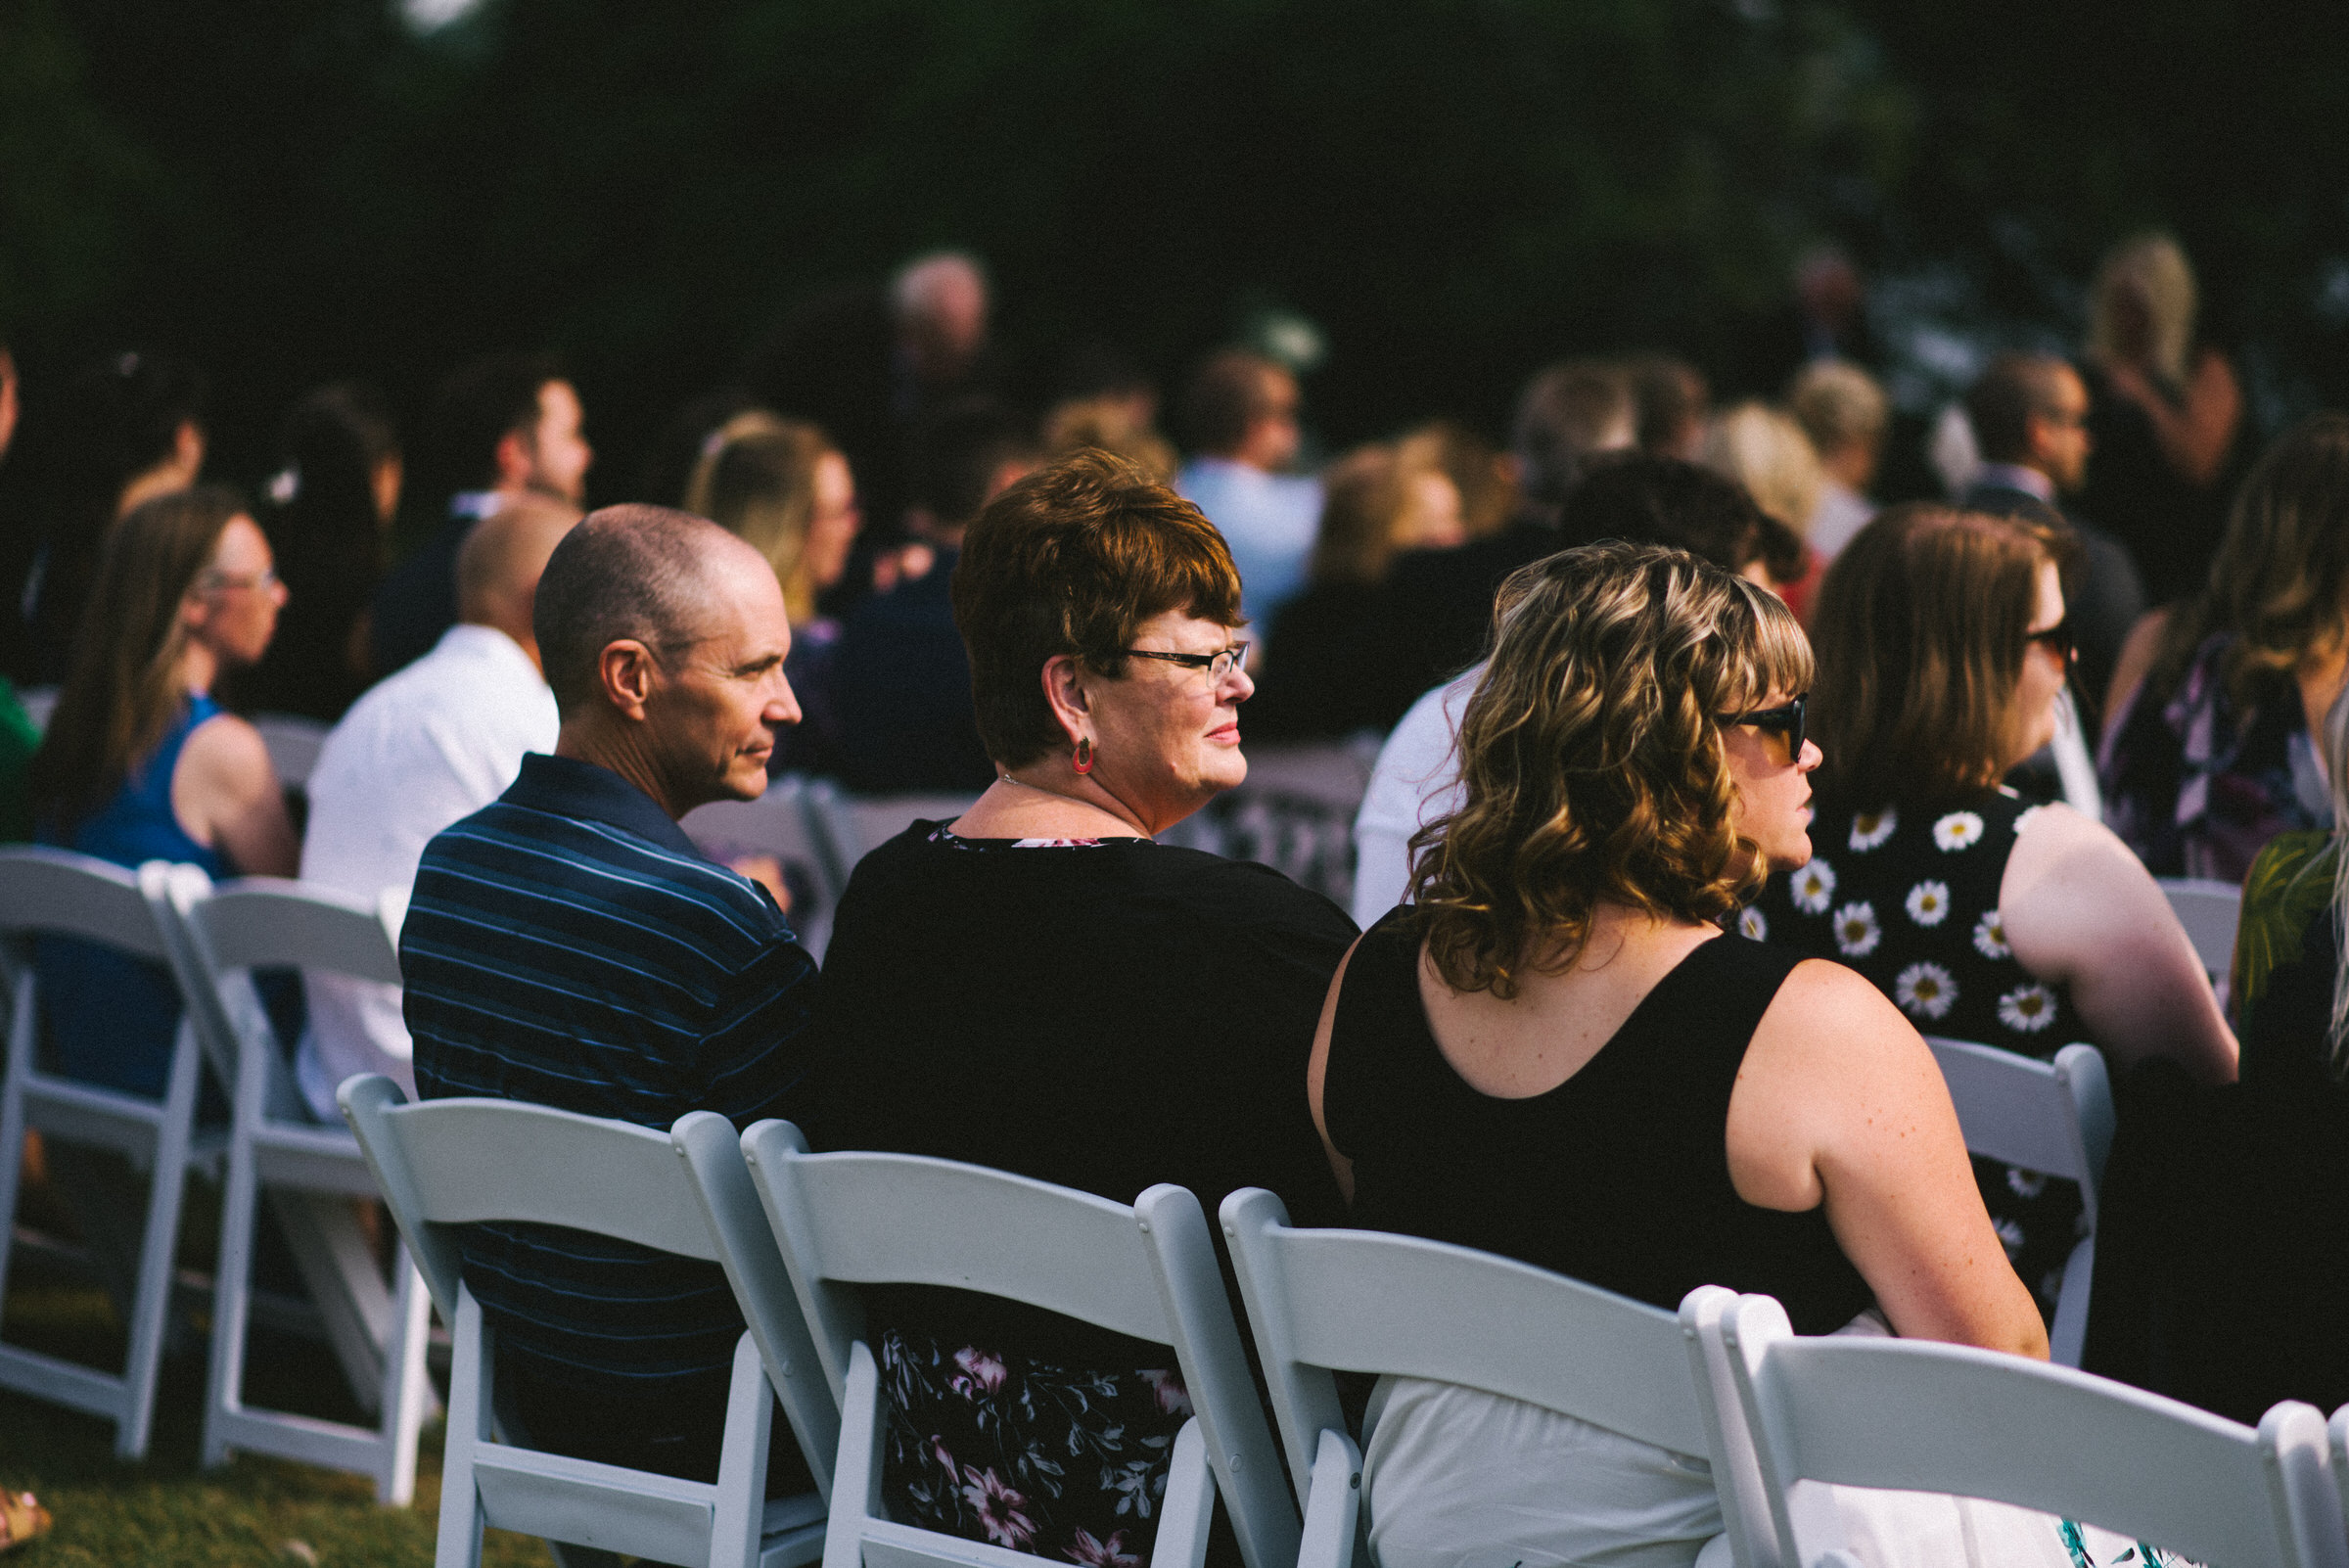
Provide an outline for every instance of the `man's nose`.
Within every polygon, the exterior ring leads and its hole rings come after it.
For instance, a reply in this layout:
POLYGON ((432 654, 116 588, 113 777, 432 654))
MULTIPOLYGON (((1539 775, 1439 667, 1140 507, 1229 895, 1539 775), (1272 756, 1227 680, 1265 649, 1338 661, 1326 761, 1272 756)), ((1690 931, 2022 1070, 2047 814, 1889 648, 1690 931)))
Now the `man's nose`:
POLYGON ((805 715, 787 678, 777 675, 777 691, 771 696, 761 715, 770 723, 797 725, 805 715))

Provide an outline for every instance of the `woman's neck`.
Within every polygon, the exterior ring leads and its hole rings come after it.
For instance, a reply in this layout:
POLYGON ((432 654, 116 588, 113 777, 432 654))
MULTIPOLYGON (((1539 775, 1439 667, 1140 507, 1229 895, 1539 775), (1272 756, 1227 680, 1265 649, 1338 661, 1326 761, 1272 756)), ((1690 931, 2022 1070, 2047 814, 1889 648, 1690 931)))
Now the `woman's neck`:
POLYGON ((208 694, 219 673, 219 662, 216 654, 202 643, 191 641, 183 648, 178 665, 178 685, 182 692, 198 695, 208 694))
POLYGON ((1124 838, 1152 836, 1151 827, 1108 791, 1082 775, 1035 780, 1000 771, 997 779, 954 825, 955 832, 969 838, 1124 838))

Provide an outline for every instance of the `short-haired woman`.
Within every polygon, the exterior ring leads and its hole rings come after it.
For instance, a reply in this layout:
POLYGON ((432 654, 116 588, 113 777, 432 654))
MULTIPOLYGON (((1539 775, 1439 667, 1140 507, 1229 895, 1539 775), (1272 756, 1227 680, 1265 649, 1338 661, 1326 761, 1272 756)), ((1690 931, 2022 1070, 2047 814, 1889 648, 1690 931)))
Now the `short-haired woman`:
POLYGON ((2201 593, 2146 616, 2130 634, 2113 678, 2098 767, 2108 821, 2154 873, 2241 881, 2264 844, 2280 833, 2328 829, 2334 823, 2314 738, 2349 674, 2349 414, 2326 411, 2300 422, 2264 454, 2240 490, 2201 593))
MULTIPOLYGON (((2072 656, 2054 537, 2029 523, 1914 504, 1893 508, 1864 528, 1829 570, 1819 600, 1819 675, 1807 710, 1824 752, 1811 864, 1770 891, 1743 918, 1747 935, 1852 965, 1889 996, 1918 1029, 2047 1059, 2075 1039, 2096 1042, 2120 1069, 2156 1056, 2175 1060, 2199 1082, 2232 1082, 2237 1051, 2194 950, 2151 876, 2114 833, 2062 805, 2031 807, 1998 781, 2050 739, 2072 656)), ((2014 1267, 2050 1309, 2076 1236, 2077 1187, 1984 1160, 1975 1169, 2014 1267)))
MULTIPOLYGON (((1271 1186, 1301 1215, 1332 1220, 1339 1208, 1301 1091, 1319 998, 1355 928, 1339 909, 1267 869, 1151 841, 1245 775, 1238 711, 1254 689, 1241 662, 1239 580, 1221 537, 1196 508, 1120 459, 1088 451, 1021 480, 989 504, 967 534, 952 580, 955 618, 970 654, 977 721, 999 778, 953 823, 918 822, 859 863, 839 906, 817 1008, 808 1133, 818 1147, 898 1150, 978 1163, 1129 1202, 1154 1181, 1185 1184, 1211 1208, 1237 1186, 1271 1186)), ((1047 1556, 1100 1563, 1146 1554, 1185 1397, 1163 1349, 951 1292, 900 1292, 875 1302, 881 1369, 894 1403, 883 1488, 898 1517, 1047 1556)))
MULTIPOLYGON (((1465 799, 1420 834, 1412 902, 1382 918, 1352 949, 1322 1010, 1307 1089, 1357 1223, 1498 1252, 1669 1310, 1701 1283, 1776 1295, 1801 1332, 1836 1331, 1875 1306, 1894 1332, 2045 1356, 2046 1337, 2026 1292, 2002 1264, 1934 1059, 1902 1014, 1850 970, 1725 936, 1721 926, 1765 879, 1808 860, 1809 776, 1819 761, 1799 718, 1812 657, 1791 613, 1769 591, 1670 547, 1603 542, 1523 568, 1501 590, 1495 654, 1466 707, 1458 739, 1465 799)), ((1363 1476, 1373 1549, 1388 1568, 1491 1560, 1687 1564, 1724 1526, 1705 1465, 1586 1423, 1448 1384, 1396 1378, 1375 1396, 1363 1476)))
MULTIPOLYGON (((30 772, 30 801, 38 840, 131 867, 156 858, 197 864, 211 874, 296 875, 299 850, 265 747, 252 724, 221 710, 209 693, 220 673, 258 661, 270 640, 287 592, 276 577, 267 540, 233 490, 205 486, 149 500, 122 519, 109 536, 67 680, 30 772)), ((66 939, 44 939, 36 957, 65 1073, 127 1092, 161 1094, 180 1004, 161 969, 66 939)))

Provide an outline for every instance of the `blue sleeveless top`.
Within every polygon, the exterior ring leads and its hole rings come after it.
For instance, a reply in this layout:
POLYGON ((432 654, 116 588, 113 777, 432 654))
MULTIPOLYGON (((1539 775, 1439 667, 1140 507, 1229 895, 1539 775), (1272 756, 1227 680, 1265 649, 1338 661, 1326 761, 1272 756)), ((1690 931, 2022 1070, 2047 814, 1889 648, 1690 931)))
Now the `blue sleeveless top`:
MULTIPOLYGON (((181 1004, 175 985, 163 966, 72 939, 47 936, 35 944, 35 960, 54 1071, 114 1089, 159 1097, 163 1093, 181 1004)), ((37 840, 132 868, 155 858, 198 865, 216 880, 226 871, 221 854, 190 838, 170 805, 172 781, 183 746, 192 730, 223 710, 207 694, 194 693, 150 757, 136 765, 113 798, 83 820, 69 838, 60 838, 53 823, 42 823, 37 840)))

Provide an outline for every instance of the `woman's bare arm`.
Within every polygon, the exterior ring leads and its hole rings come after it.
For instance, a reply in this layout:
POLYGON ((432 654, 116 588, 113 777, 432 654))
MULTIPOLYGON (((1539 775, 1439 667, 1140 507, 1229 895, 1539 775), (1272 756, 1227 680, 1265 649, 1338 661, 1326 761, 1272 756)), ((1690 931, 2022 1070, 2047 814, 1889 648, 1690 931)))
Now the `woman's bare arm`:
POLYGON ((299 849, 264 742, 253 725, 232 715, 218 715, 197 726, 185 742, 171 784, 172 807, 183 828, 198 842, 219 852, 238 874, 293 877, 299 874, 299 849))
POLYGON ((2241 418, 2242 398, 2239 384, 2224 355, 2207 347, 2198 358, 2188 383, 2184 408, 2171 404, 2137 366, 2108 366, 2108 378, 2113 389, 2145 412, 2165 459, 2180 477, 2197 487, 2213 484, 2234 441, 2241 418))
POLYGON ((1339 996, 1347 967, 1359 942, 1359 938, 1343 957, 1329 985, 1309 1060, 1307 1089, 1311 1113, 1340 1191, 1350 1206, 1354 1198, 1354 1181, 1351 1161, 1337 1150, 1327 1130, 1323 1103, 1327 1061, 1339 996))
POLYGON ((1916 1031, 1870 983, 1841 966, 1812 959, 1791 974, 1758 1027, 1733 1088, 1726 1136, 1730 1174, 1740 1198, 1763 1207, 1799 1212, 1821 1204, 1838 1244, 1868 1284, 1897 1334, 2046 1358, 2048 1341, 2037 1308, 2009 1263, 1979 1196, 1956 1114, 1938 1065, 1916 1031))
POLYGON ((2093 1038, 2122 1068, 2156 1056, 2176 1061, 2196 1081, 2220 1084, 2235 1080, 2238 1051, 2196 952, 2150 873, 2111 831, 2062 806, 2049 806, 2030 821, 2016 842, 2001 886, 2000 906, 2007 939, 2023 967, 2038 978, 2065 986, 2093 1038))
POLYGON ((2146 612, 2132 627, 2119 653, 2101 711, 2105 738, 2121 724, 2129 702, 2152 667, 2168 623, 2170 610, 2165 607, 2146 612))

